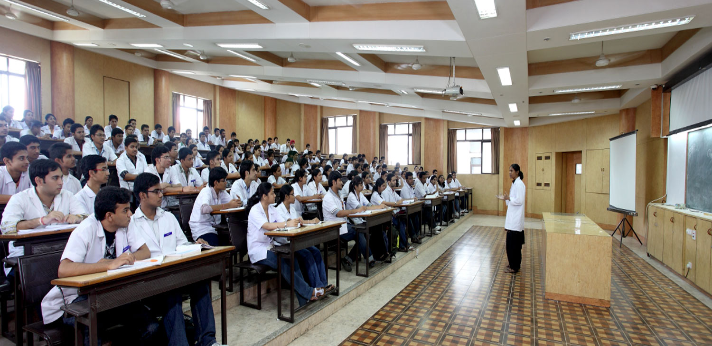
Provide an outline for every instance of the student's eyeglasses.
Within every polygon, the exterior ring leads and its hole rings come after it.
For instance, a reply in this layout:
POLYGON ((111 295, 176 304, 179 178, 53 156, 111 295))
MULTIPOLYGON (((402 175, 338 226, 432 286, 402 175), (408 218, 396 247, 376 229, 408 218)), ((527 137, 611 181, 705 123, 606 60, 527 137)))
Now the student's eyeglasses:
POLYGON ((109 170, 108 167, 104 167, 106 168, 97 168, 93 170, 95 171, 102 171, 104 172, 109 170))
POLYGON ((154 193, 158 195, 162 195, 164 191, 161 189, 156 189, 152 190, 147 190, 148 193, 154 193))
POLYGON ((168 160, 172 158, 169 156, 162 156, 159 158, 166 160, 168 160))

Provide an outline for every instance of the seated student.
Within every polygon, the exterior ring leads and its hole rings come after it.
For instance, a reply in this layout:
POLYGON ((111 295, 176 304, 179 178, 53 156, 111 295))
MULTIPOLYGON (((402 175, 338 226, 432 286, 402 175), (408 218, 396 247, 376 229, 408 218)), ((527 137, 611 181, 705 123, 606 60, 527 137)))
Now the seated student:
POLYGON ((314 154, 313 155, 310 151, 309 155, 312 156, 310 160, 310 163, 315 164, 320 164, 321 160, 321 157, 320 150, 316 150, 318 151, 314 154))
POLYGON ((19 124, 16 120, 13 119, 15 110, 12 106, 7 105, 2 108, 2 112, 0 112, 0 116, 6 118, 9 126, 15 129, 21 128, 19 124))
POLYGON ((216 146, 222 144, 219 142, 220 136, 220 129, 218 128, 214 128, 213 133, 208 139, 209 140, 211 144, 216 146))
POLYGON ((361 170, 360 173, 369 172, 370 174, 370 169, 368 164, 367 163, 363 163, 361 166, 361 170))
POLYGON ((135 136, 132 135, 127 137, 124 143, 126 149, 116 161, 116 168, 119 179, 120 187, 132 190, 133 188, 133 180, 140 174, 146 171, 148 165, 145 157, 138 149, 138 142, 135 136))
POLYGON ((179 184, 184 187, 193 187, 197 188, 205 186, 206 182, 203 181, 195 168, 193 168, 193 160, 192 151, 187 148, 183 148, 178 151, 179 163, 171 168, 171 177, 169 182, 173 184, 179 184))
MULTIPOLYGON (((92 214, 75 229, 70 236, 61 258, 58 274, 61 278, 104 272, 150 257, 150 252, 142 237, 134 232, 127 230, 131 216, 130 205, 131 192, 117 187, 109 186, 100 191, 92 214)), ((99 314, 99 320, 106 326, 121 324, 128 326, 127 331, 138 334, 130 336, 137 341, 147 341, 158 327, 158 323, 153 320, 142 302, 135 302, 99 314)), ((71 303, 86 300, 87 296, 79 296, 76 288, 63 288, 53 287, 41 302, 43 320, 46 325, 56 323, 74 328, 75 317, 65 317, 61 307, 71 303)), ((84 346, 89 344, 88 328, 84 327, 84 346)), ((170 324, 165 324, 167 335, 171 334, 170 324)), ((100 331, 99 340, 104 337, 104 332, 100 331)))
MULTIPOLYGON (((415 193, 414 187, 414 176, 412 172, 404 171, 404 183, 402 187, 400 195, 401 199, 406 200, 417 200, 415 193)), ((410 224, 415 232, 415 235, 418 241, 418 242, 414 241, 415 243, 419 243, 421 238, 420 233, 421 227, 420 218, 418 214, 408 216, 410 224)))
POLYGON ((256 165, 251 160, 244 160, 240 165, 240 174, 241 178, 233 184, 230 194, 232 198, 239 199, 245 203, 251 196, 255 194, 259 185, 259 180, 257 173, 256 165))
POLYGON ((85 142, 85 135, 83 125, 74 123, 76 124, 72 124, 70 128, 71 136, 64 138, 64 142, 72 146, 73 155, 82 155, 82 149, 85 142))
POLYGON ((74 175, 70 174, 69 170, 76 167, 76 159, 72 152, 72 149, 70 145, 66 143, 60 142, 52 145, 49 149, 50 159, 59 164, 63 174, 62 178, 63 184, 62 190, 68 191, 73 195, 79 192, 82 188, 81 183, 74 175))
POLYGON ((287 184, 284 178, 282 178, 282 170, 280 166, 281 165, 275 164, 271 166, 272 175, 269 176, 267 180, 268 183, 272 184, 275 189, 280 189, 283 185, 287 184))
POLYGON ((90 131, 90 141, 85 142, 82 149, 82 153, 83 157, 90 155, 99 155, 105 157, 107 161, 111 163, 117 160, 117 157, 111 146, 105 145, 104 138, 105 138, 104 129, 99 125, 93 125, 90 131))
MULTIPOLYGON (((141 235, 149 249, 151 257, 155 257, 170 254, 176 251, 177 246, 191 244, 180 229, 180 225, 175 216, 171 213, 161 209, 163 191, 159 178, 152 174, 142 173, 134 180, 134 196, 139 205, 128 226, 128 231, 141 235)), ((191 312, 196 324, 196 331, 197 345, 216 345, 214 313, 211 302, 209 282, 205 281, 191 285, 185 289, 190 295, 191 312)), ((169 344, 183 344, 188 341, 185 333, 184 318, 174 319, 175 325, 169 344)), ((204 239, 199 239, 197 243, 203 243, 204 239)))
POLYGON ((98 155, 90 155, 85 157, 81 161, 81 171, 84 178, 85 185, 79 192, 75 194, 75 197, 85 210, 89 212, 93 211, 94 202, 97 194, 102 186, 108 183, 109 176, 109 172, 106 158, 98 155))
MULTIPOLYGON (((422 171, 418 173, 418 178, 415 182, 414 189, 414 194, 416 198, 420 199, 425 198, 428 194, 428 189, 426 188, 427 180, 427 173, 422 171)), ((441 229, 439 225, 434 227, 434 221, 433 210, 431 206, 431 201, 425 201, 424 203, 427 208, 423 208, 424 220, 426 222, 429 224, 435 234, 439 234, 441 229)))
POLYGON ((289 159, 279 165, 282 171, 282 175, 285 177, 291 177, 297 169, 297 168, 293 163, 293 159, 289 159))
POLYGON ((202 159, 196 144, 192 144, 187 147, 191 150, 193 154, 194 164, 193 162, 193 167, 197 169, 198 168, 205 166, 205 164, 202 159))
POLYGON ((269 148, 269 146, 266 140, 263 140, 260 147, 262 153, 266 153, 269 148))
MULTIPOLYGON (((333 171, 328 180, 329 188, 327 193, 323 199, 322 205, 324 221, 342 221, 347 222, 341 225, 340 232, 340 239, 347 242, 356 239, 357 233, 352 224, 348 223, 347 216, 367 210, 362 206, 356 209, 346 210, 345 205, 338 193, 343 186, 342 177, 338 171, 333 171)), ((370 253, 366 253, 366 242, 364 234, 358 234, 358 246, 354 246, 350 252, 341 260, 342 267, 349 272, 352 270, 352 265, 358 255, 358 250, 366 258, 371 266, 375 265, 375 261, 370 253)))
POLYGON ((185 134, 188 139, 193 139, 192 134, 192 130, 190 129, 186 129, 185 134))
POLYGON ((42 133, 41 129, 43 125, 40 121, 34 120, 28 129, 23 129, 20 133, 20 137, 27 135, 32 135, 36 137, 42 137, 42 133))
POLYGON ((139 129, 137 127, 137 123, 136 119, 129 119, 127 125, 130 125, 132 127, 132 131, 130 132, 125 132, 126 136, 133 134, 134 135, 138 137, 138 136, 140 133, 139 129))
MULTIPOLYGON (((456 183, 454 182, 452 174, 448 174, 447 179, 444 184, 444 190, 447 191, 455 191, 459 189, 456 183)), ((460 208, 460 197, 459 199, 460 194, 456 192, 455 194, 454 205, 454 212, 459 213, 457 214, 462 214, 463 212, 460 208)))
MULTIPOLYGON (((305 194, 311 198, 323 198, 326 194, 326 190, 322 184, 324 174, 318 169, 313 169, 311 176, 307 181, 307 187, 305 190, 305 194)), ((325 172, 327 173, 331 172, 330 168, 325 172)))
POLYGON ((328 180, 326 177, 333 171, 332 166, 328 165, 326 167, 325 165, 322 176, 322 181, 320 182, 327 182, 328 180))
POLYGON ((7 204, 11 197, 15 194, 24 190, 29 189, 31 184, 29 176, 29 162, 27 158, 27 151, 26 146, 18 142, 8 142, 0 148, 0 153, 4 166, 0 166, 0 203, 7 204))
POLYGON ((306 185, 308 178, 305 170, 302 169, 295 171, 291 186, 293 187, 296 200, 293 207, 295 208, 297 215, 301 216, 305 210, 303 203, 308 200, 314 198, 309 196, 308 195, 306 185))
POLYGON ((347 177, 348 179, 341 190, 340 190, 339 194, 342 199, 346 199, 348 195, 350 183, 353 178, 354 177, 358 175, 358 173, 354 170, 353 170, 349 173, 347 173, 347 177))
POLYGON ((273 149, 269 149, 266 154, 267 158, 265 159, 266 165, 271 167, 272 166, 279 163, 277 161, 274 157, 274 151, 273 149))
POLYGON ((124 132, 121 128, 117 128, 112 130, 111 137, 105 141, 105 146, 111 148, 117 157, 121 155, 125 151, 125 146, 123 142, 124 140, 124 132))
POLYGON ((369 167, 369 169, 372 174, 376 173, 376 167, 378 166, 377 161, 378 160, 374 159, 369 167))
MULTIPOLYGON (((137 134, 134 134, 134 127, 130 124, 126 124, 128 125, 125 125, 123 130, 124 132, 124 139, 129 136, 137 136, 137 134)), ((116 155, 121 155, 119 154, 118 154, 116 155)))
POLYGON ((248 200, 245 212, 248 212, 248 230, 247 237, 248 253, 251 263, 256 264, 266 265, 273 269, 277 269, 278 264, 282 266, 282 276, 287 282, 291 282, 292 270, 294 271, 294 285, 297 299, 301 307, 309 301, 316 300, 324 294, 324 288, 312 288, 306 282, 300 269, 299 262, 295 261, 294 268, 290 268, 290 262, 285 258, 279 264, 277 256, 272 249, 272 239, 263 233, 286 227, 295 227, 299 225, 299 219, 283 220, 274 206, 275 196, 272 185, 266 182, 259 185, 257 190, 248 200))
POLYGON ((184 148, 188 147, 188 143, 187 145, 188 139, 187 134, 183 133, 182 132, 179 136, 178 146, 179 150, 183 148, 184 148))
POLYGON ((8 125, 4 117, 0 116, 0 147, 6 143, 11 142, 19 142, 19 139, 9 135, 9 130, 8 125))
POLYGON ((160 124, 155 124, 154 129, 151 133, 151 137, 153 138, 155 142, 163 142, 165 135, 162 131, 162 125, 160 124))
POLYGON ((142 123, 140 132, 137 136, 139 143, 151 146, 154 144, 154 138, 149 135, 149 131, 150 129, 148 125, 147 124, 143 124, 142 123))
POLYGON ((121 129, 118 125, 118 118, 117 116, 112 114, 113 115, 109 115, 109 125, 108 125, 104 127, 104 132, 108 137, 112 134, 114 129, 121 129))
POLYGON ((261 153, 262 153, 260 146, 256 146, 253 151, 253 162, 259 167, 265 167, 267 166, 267 162, 261 157, 261 153))
MULTIPOLYGON (((62 190, 62 172, 58 163, 40 158, 30 165, 30 179, 33 187, 18 192, 11 197, 3 213, 0 228, 3 234, 14 233, 20 230, 33 229, 51 224, 62 223, 76 224, 82 221, 88 213, 77 201, 72 193, 62 190)), ((14 247, 14 242, 9 242, 9 257, 15 257, 24 255, 24 247, 14 247)), ((9 268, 5 268, 6 274, 10 273, 9 268)))
POLYGON ((60 139, 64 140, 64 139, 72 136, 71 130, 71 126, 74 124, 74 120, 68 118, 63 121, 61 131, 54 131, 53 135, 52 136, 53 139, 60 139))
POLYGON ((27 147, 27 158, 30 164, 38 159, 48 159, 46 156, 40 153, 40 142, 38 138, 32 135, 25 135, 20 138, 19 142, 27 147))
POLYGON ((371 193, 373 190, 373 181, 371 173, 369 171, 365 171, 361 173, 360 177, 362 178, 364 186, 364 193, 371 193))
POLYGON ((231 198, 229 194, 225 191, 227 183, 226 180, 227 172, 218 166, 210 170, 208 183, 209 187, 203 188, 196 198, 190 217, 189 223, 193 239, 197 242, 204 243, 214 246, 218 246, 218 236, 214 226, 220 223, 221 219, 220 215, 210 215, 214 211, 239 207, 243 205, 240 200, 231 198))
MULTIPOLYGON (((379 194, 383 204, 393 207, 400 202, 403 198, 397 194, 394 190, 396 186, 397 178, 395 174, 391 173, 386 176, 387 185, 379 194)), ((397 218, 394 217, 393 223, 396 228, 399 229, 400 238, 398 243, 400 244, 399 251, 407 252, 408 251, 415 251, 414 247, 408 245, 408 238, 406 234, 406 224, 397 218)), ((412 243, 421 243, 416 234, 416 230, 414 227, 410 227, 410 235, 412 243)), ((373 194, 372 196, 372 203, 377 203, 377 201, 373 201, 373 198, 377 195, 373 194)), ((394 211, 394 215, 399 212, 394 211)))
MULTIPOLYGON (((457 178, 457 173, 456 171, 452 171, 451 176, 452 174, 452 184, 450 184, 450 188, 461 189, 463 186, 459 181, 457 178)), ((465 194, 456 193, 456 196, 458 196, 460 200, 458 204, 463 205, 465 204, 465 194)), ((460 212, 463 215, 468 212, 464 207, 460 212)))
POLYGON ((207 139, 206 134, 203 132, 202 131, 199 135, 199 140, 197 144, 198 150, 211 150, 210 144, 207 139))
POLYGON ((218 152, 220 155, 221 157, 223 150, 224 152, 225 147, 222 145, 217 145, 214 150, 218 152))
POLYGON ((45 119, 46 125, 42 126, 40 130, 41 134, 37 136, 42 138, 47 139, 53 138, 54 133, 63 131, 57 124, 56 118, 53 114, 49 113, 45 115, 45 119))
POLYGON ((208 167, 204 168, 201 172, 201 179, 204 181, 209 181, 209 171, 217 167, 220 167, 220 156, 217 151, 212 151, 208 152, 206 160, 208 163, 208 167))
POLYGON ((89 116, 86 116, 85 118, 84 131, 85 135, 88 136, 89 136, 90 130, 93 125, 93 117, 89 116))
POLYGON ((311 152, 310 146, 311 145, 307 143, 306 146, 305 150, 303 152, 304 156, 305 155, 309 153, 310 150, 311 152))
MULTIPOLYGON (((434 174, 428 178, 428 182, 426 185, 426 194, 429 195, 435 194, 442 195, 438 181, 438 176, 434 174)), ((447 207, 446 203, 441 203, 441 211, 437 217, 439 223, 443 221, 447 207)))
POLYGON ((166 135, 162 137, 162 142, 165 143, 170 142, 174 142, 174 140, 176 132, 175 127, 171 126, 169 126, 167 135, 166 135))
MULTIPOLYGON (((30 110, 25 110, 23 113, 23 119, 20 121, 13 120, 11 116, 8 120, 8 125, 10 128, 23 130, 21 129, 27 129, 30 127, 31 123, 34 119, 34 113, 30 110)), ((14 114, 14 109, 13 111, 13 116, 14 114)))
POLYGON ((181 164, 180 163, 178 159, 178 151, 177 144, 176 144, 172 142, 168 142, 163 145, 163 146, 168 149, 168 152, 171 159, 171 165, 181 164))
MULTIPOLYGON (((363 207, 367 210, 374 210, 386 208, 386 205, 382 204, 375 205, 368 201, 363 194, 363 181, 361 177, 355 176, 352 181, 345 208, 350 209, 355 209, 363 207)), ((389 252, 382 249, 387 249, 387 242, 378 246, 381 250, 377 260, 382 261, 386 260, 389 252)), ((380 237, 375 237, 371 244, 385 242, 385 237, 382 233, 380 237)), ((361 218, 354 218, 350 220, 356 225, 362 224, 366 221, 361 218)))
POLYGON ((352 171, 355 169, 355 161, 356 163, 355 157, 350 157, 352 158, 348 159, 348 165, 346 169, 346 173, 347 175, 352 171))
POLYGON ((227 180, 236 180, 240 178, 240 175, 235 165, 234 155, 234 151, 230 150, 224 150, 222 154, 222 160, 220 166, 228 172, 227 180))
POLYGON ((226 133, 225 129, 221 129, 219 138, 217 140, 218 144, 216 145, 220 145, 224 146, 227 144, 226 133))
POLYGON ((372 173, 373 177, 373 181, 375 181, 381 178, 382 170, 382 166, 380 165, 376 165, 375 170, 376 171, 372 173))

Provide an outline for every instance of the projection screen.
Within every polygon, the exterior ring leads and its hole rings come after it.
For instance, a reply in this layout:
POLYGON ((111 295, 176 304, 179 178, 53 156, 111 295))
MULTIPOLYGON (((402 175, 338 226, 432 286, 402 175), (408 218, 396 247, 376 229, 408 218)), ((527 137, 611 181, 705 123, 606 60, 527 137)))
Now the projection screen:
POLYGON ((636 148, 637 130, 610 139, 610 144, 609 189, 609 206, 608 210, 632 215, 636 214, 635 196, 636 178, 636 148))

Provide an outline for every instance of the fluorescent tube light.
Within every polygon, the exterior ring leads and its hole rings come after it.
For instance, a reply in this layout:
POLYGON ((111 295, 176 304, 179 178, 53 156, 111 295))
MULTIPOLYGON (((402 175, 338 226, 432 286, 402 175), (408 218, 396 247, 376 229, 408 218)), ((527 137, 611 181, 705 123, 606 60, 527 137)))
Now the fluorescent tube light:
POLYGON ((362 66, 357 61, 341 52, 336 52, 336 54, 353 65, 358 66, 362 66))
POLYGON ((510 112, 514 113, 518 112, 518 108, 516 103, 510 103, 508 104, 510 112))
POLYGON ((470 116, 480 116, 483 114, 479 113, 473 113, 460 111, 446 110, 441 111, 445 113, 458 114, 470 116))
POLYGON ((311 84, 313 86, 317 87, 321 87, 321 84, 316 83, 312 82, 308 83, 311 84))
POLYGON ((497 68, 497 70, 501 83, 502 86, 510 86, 513 84, 512 81, 510 70, 508 67, 499 67, 501 68, 497 68))
POLYGON ((573 115, 578 115, 595 114, 595 111, 583 111, 579 112, 571 112, 553 113, 549 114, 549 116, 554 116, 573 115))
POLYGON ((388 107, 389 105, 385 103, 373 102, 369 102, 369 104, 374 105, 380 106, 384 106, 388 107))
POLYGON ((36 12, 45 16, 59 20, 67 22, 71 21, 70 20, 66 18, 58 16, 54 14, 49 12, 33 6, 29 6, 23 3, 18 2, 11 0, 5 0, 7 3, 36 12))
POLYGON ((399 90, 395 90, 402 95, 408 95, 408 92, 404 90, 400 89, 399 90))
POLYGON ((479 13, 480 18, 485 19, 497 17, 497 13, 495 4, 493 0, 474 0, 479 13))
POLYGON ((363 51, 371 51, 394 52, 426 52, 424 46, 420 45, 390 45, 368 44, 354 44, 352 45, 355 49, 363 51))
POLYGON ((572 33, 571 32, 569 40, 578 40, 597 37, 641 31, 650 30, 668 27, 684 25, 690 23, 695 16, 691 16, 682 17, 664 20, 646 22, 635 24, 625 25, 572 33))
POLYGON ((261 9, 265 10, 269 10, 269 7, 264 4, 261 2, 257 0, 247 0, 251 3, 261 9))
POLYGON ((261 49, 264 48, 260 45, 256 43, 218 43, 217 45, 222 48, 241 49, 261 49))
POLYGON ((244 91, 249 91, 253 92, 256 90, 254 89, 237 89, 235 90, 244 91))
POLYGON ((75 43, 73 44, 77 46, 88 47, 96 47, 99 45, 92 43, 75 43))
POLYGON ((619 89, 623 86, 621 85, 610 85, 606 86, 588 87, 581 88, 559 89, 553 91, 556 93, 571 93, 584 92, 599 91, 608 90, 619 89))
POLYGON ((134 43, 130 44, 135 47, 144 48, 162 48, 163 46, 159 44, 148 43, 148 44, 144 43, 140 43, 132 44, 134 43))
POLYGON ((515 126, 520 126, 521 122, 520 124, 520 120, 514 120, 513 122, 515 126))
POLYGON ((257 78, 253 76, 239 75, 230 75, 230 77, 240 78, 247 79, 255 79, 257 78))
POLYGON ((431 89, 419 88, 415 88, 414 91, 418 93, 436 94, 443 95, 443 90, 439 89, 431 89))
POLYGON ((243 59, 247 60, 251 62, 256 62, 256 60, 252 58, 237 52, 230 50, 227 51, 243 59))
POLYGON ((173 57, 186 61, 190 62, 194 62, 195 60, 171 51, 163 49, 153 49, 156 51, 173 57))
POLYGON ((292 93, 288 94, 288 95, 296 97, 308 97, 308 98, 312 97, 311 95, 301 94, 297 94, 292 93))
POLYGON ((194 46, 192 44, 184 43, 183 45, 187 47, 193 48, 192 47, 194 46))
POLYGON ((173 71, 174 73, 183 74, 189 74, 191 75, 196 73, 189 71, 173 71))
POLYGON ((115 3, 108 0, 98 0, 101 2, 133 15, 140 18, 144 18, 147 16, 146 15, 120 5, 115 3))
POLYGON ((331 81, 317 80, 308 80, 307 82, 311 84, 313 83, 318 84, 325 85, 329 85, 342 86, 345 84, 342 82, 331 81))

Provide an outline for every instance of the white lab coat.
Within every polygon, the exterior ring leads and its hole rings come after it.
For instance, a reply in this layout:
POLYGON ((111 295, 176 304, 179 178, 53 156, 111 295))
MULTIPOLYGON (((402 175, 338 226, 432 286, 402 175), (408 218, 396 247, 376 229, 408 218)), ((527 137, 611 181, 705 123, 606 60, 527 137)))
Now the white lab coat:
POLYGON ((125 151, 120 156, 116 162, 116 166, 117 172, 119 179, 120 187, 128 189, 133 192, 133 181, 128 182, 124 180, 120 173, 126 171, 130 174, 140 174, 146 171, 148 165, 145 157, 141 152, 137 152, 136 159, 136 164, 134 164, 129 158, 125 151))

